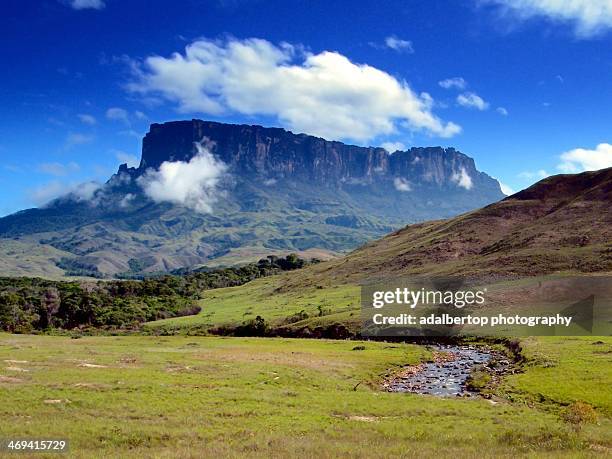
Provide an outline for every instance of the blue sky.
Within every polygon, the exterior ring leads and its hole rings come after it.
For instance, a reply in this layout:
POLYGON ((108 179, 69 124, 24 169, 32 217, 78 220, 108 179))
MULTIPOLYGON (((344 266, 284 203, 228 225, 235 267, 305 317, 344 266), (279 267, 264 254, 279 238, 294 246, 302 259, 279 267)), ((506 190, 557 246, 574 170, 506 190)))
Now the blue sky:
POLYGON ((577 0, 570 6, 560 0, 339 1, 189 0, 161 1, 109 0, 3 1, 0 32, 3 64, 0 91, 0 215, 35 206, 88 181, 105 181, 122 162, 139 159, 141 140, 151 122, 197 118, 278 126, 363 145, 383 145, 388 148, 433 145, 453 146, 475 158, 477 166, 516 191, 549 174, 612 166, 612 3, 608 0, 577 0))

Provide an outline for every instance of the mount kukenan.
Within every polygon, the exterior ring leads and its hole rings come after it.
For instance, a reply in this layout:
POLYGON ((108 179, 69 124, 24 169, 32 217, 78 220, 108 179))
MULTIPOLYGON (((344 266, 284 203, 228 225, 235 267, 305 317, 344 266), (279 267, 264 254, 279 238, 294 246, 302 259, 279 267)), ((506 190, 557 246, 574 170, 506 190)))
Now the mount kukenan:
POLYGON ((275 128, 192 120, 153 124, 144 138, 140 165, 136 169, 123 165, 107 182, 84 193, 74 191, 40 208, 24 210, 0 219, 0 275, 36 275, 50 277, 77 275, 98 277, 135 276, 150 272, 163 272, 206 265, 226 265, 253 260, 265 255, 297 252, 303 256, 324 258, 353 249, 367 242, 411 223, 454 216, 504 198, 497 180, 476 169, 473 159, 452 148, 428 147, 390 153, 382 148, 354 146, 275 128), (186 187, 190 177, 174 177, 174 181, 163 181, 163 174, 171 164, 180 164, 179 174, 199 165, 195 160, 204 150, 207 156, 202 164, 214 168, 215 176, 204 175, 193 190, 180 189, 173 195, 172 186, 186 187))

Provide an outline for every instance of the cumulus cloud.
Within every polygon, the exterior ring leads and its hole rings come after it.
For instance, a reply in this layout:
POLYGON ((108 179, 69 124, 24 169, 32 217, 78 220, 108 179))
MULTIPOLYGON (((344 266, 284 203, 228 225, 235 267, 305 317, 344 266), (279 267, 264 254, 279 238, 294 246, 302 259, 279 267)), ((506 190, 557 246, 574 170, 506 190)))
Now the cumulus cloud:
POLYGON ((109 120, 120 121, 124 123, 129 124, 128 114, 126 110, 118 107, 110 107, 106 112, 106 116, 109 120))
POLYGON ((559 170, 565 173, 576 173, 584 171, 591 171, 605 168, 612 167, 612 145, 607 143, 601 143, 594 149, 589 149, 577 148, 564 153, 560 157, 562 162, 557 166, 559 170))
POLYGON ((452 122, 444 122, 432 113, 432 101, 430 97, 414 92, 407 82, 399 80, 381 70, 365 64, 355 64, 342 54, 326 51, 316 54, 305 52, 299 48, 285 43, 278 46, 261 39, 215 41, 203 39, 187 45, 184 54, 175 53, 169 57, 150 56, 141 64, 133 64, 135 78, 126 88, 130 91, 148 97, 160 97, 176 104, 179 111, 185 113, 263 115, 276 117, 280 123, 293 130, 335 139, 348 139, 366 141, 378 135, 392 134, 401 128, 419 130, 442 137, 450 137, 460 132, 461 128, 452 122))
POLYGON ((504 13, 509 13, 520 19, 528 19, 534 17, 544 17, 556 22, 561 22, 573 24, 576 33, 579 37, 587 38, 608 30, 612 27, 612 2, 608 0, 480 0, 485 2, 499 5, 504 13))
POLYGON ((88 125, 95 125, 97 121, 95 117, 91 115, 87 114, 78 114, 77 116, 82 123, 88 125))
POLYGON ((227 166, 222 162, 218 160, 201 144, 196 144, 198 152, 189 162, 179 161, 162 163, 158 170, 149 170, 137 180, 147 196, 156 202, 168 202, 189 208, 201 213, 210 213, 220 191, 218 187, 220 180, 227 170, 227 166))
POLYGON ((388 152, 390 153, 394 153, 396 151, 402 151, 406 149, 405 145, 401 142, 385 142, 380 146, 383 148, 388 152))
POLYGON ((395 51, 401 52, 414 53, 414 50, 412 42, 408 40, 401 39, 394 35, 392 35, 385 38, 385 45, 386 47, 395 51))
POLYGON ((457 96, 457 103, 462 106, 467 108, 476 109, 480 111, 488 110, 489 106, 489 103, 483 100, 480 96, 475 93, 471 92, 467 92, 461 94, 457 96))
POLYGON ((80 170, 80 166, 74 162, 70 162, 66 164, 56 162, 51 163, 42 163, 38 165, 37 170, 42 173, 57 176, 65 176, 80 170))
POLYGON ((68 3, 69 6, 76 10, 93 9, 99 10, 105 7, 105 0, 69 0, 68 3))
POLYGON ((461 77, 452 77, 454 78, 449 78, 442 80, 438 82, 439 86, 445 89, 451 89, 455 88, 456 89, 463 90, 467 87, 467 83, 465 79, 461 77))
POLYGON ((464 167, 461 167, 459 172, 454 172, 451 177, 451 181, 455 182, 458 186, 463 188, 469 191, 473 186, 472 179, 467 172, 464 167))
POLYGON ((53 181, 31 190, 29 194, 30 199, 38 206, 44 205, 55 199, 59 198, 70 199, 79 202, 90 201, 94 198, 95 194, 102 186, 99 182, 91 181, 80 183, 65 183, 58 181, 53 181))
POLYGON ((518 174, 518 178, 520 178, 526 180, 539 180, 547 177, 550 175, 546 170, 540 169, 541 170, 533 171, 524 171, 518 174))
POLYGON ((506 108, 502 107, 497 107, 496 112, 499 114, 503 116, 507 116, 508 114, 508 110, 506 108))
POLYGON ((405 179, 401 177, 397 177, 395 178, 394 179, 394 186, 396 190, 403 192, 407 192, 411 191, 411 187, 409 182, 405 179))

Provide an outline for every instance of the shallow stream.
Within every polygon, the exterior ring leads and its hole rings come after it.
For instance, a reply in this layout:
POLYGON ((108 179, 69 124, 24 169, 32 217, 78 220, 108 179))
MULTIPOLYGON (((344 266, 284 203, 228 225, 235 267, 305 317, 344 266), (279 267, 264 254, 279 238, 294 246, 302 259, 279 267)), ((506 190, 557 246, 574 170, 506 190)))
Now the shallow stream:
MULTIPOLYGON (((469 390, 466 386, 467 379, 474 370, 490 364, 494 356, 492 351, 484 347, 468 345, 436 345, 434 349, 434 361, 421 364, 417 366, 411 367, 397 375, 391 380, 386 383, 387 390, 394 392, 407 392, 445 397, 454 396, 471 396, 477 393, 469 390)), ((497 362, 503 367, 507 362, 497 362)))

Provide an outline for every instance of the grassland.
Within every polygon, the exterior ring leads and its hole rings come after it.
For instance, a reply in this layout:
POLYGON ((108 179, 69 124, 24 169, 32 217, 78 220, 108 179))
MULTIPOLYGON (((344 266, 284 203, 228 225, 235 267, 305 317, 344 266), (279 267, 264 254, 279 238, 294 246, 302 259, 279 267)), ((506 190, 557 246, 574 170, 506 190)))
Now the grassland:
POLYGON ((12 335, 0 334, 0 431, 2 437, 69 437, 72 457, 392 457, 515 457, 520 455, 551 457, 589 457, 609 455, 612 441, 611 401, 604 387, 609 387, 611 339, 594 346, 592 338, 577 340, 541 339, 525 341, 525 352, 535 358, 525 373, 509 378, 498 391, 512 393, 515 401, 475 399, 442 399, 425 396, 381 392, 378 383, 387 373, 429 357, 427 348, 412 345, 346 341, 194 337, 85 337, 77 340, 64 337, 12 335), (578 426, 564 420, 566 405, 578 400, 595 407, 597 421, 578 426), (362 344, 366 350, 352 350, 362 344))
POLYGON ((203 292, 203 298, 197 303, 204 309, 197 315, 146 323, 145 329, 154 331, 198 333, 205 332, 211 327, 219 325, 235 325, 261 316, 269 323, 276 326, 286 324, 294 327, 317 326, 337 322, 357 330, 360 325, 360 299, 359 286, 350 284, 321 288, 317 285, 302 288, 298 291, 282 291, 281 286, 288 276, 281 275, 268 278, 258 279, 242 286, 211 290, 203 292), (287 324, 288 318, 304 311, 309 317, 287 324))

